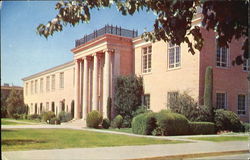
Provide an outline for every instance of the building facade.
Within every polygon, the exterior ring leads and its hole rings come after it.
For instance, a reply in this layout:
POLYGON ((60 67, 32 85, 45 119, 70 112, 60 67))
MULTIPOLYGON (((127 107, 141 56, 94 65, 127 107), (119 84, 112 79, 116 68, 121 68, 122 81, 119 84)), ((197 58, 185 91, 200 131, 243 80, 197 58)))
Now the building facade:
POLYGON ((160 41, 154 43, 146 42, 139 37, 135 31, 110 26, 106 26, 76 41, 76 46, 71 50, 74 55, 74 60, 65 64, 50 69, 30 76, 23 79, 24 83, 24 96, 25 102, 30 108, 30 114, 40 114, 41 112, 51 110, 57 114, 61 111, 72 112, 74 119, 85 119, 88 112, 92 110, 98 110, 107 118, 107 110, 106 106, 108 97, 114 98, 114 81, 118 75, 129 75, 134 74, 143 77, 145 94, 144 97, 144 104, 148 106, 151 110, 156 111, 167 108, 168 96, 177 91, 182 92, 187 91, 193 98, 202 103, 202 99, 204 90, 205 72, 207 66, 212 66, 213 70, 213 105, 217 108, 223 108, 231 110, 238 114, 243 121, 249 121, 248 98, 248 85, 247 76, 249 69, 249 63, 242 66, 232 66, 231 61, 238 55, 244 53, 241 49, 242 41, 233 40, 228 48, 221 48, 217 46, 216 37, 216 33, 200 28, 204 39, 204 46, 202 50, 193 55, 188 51, 188 46, 184 43, 179 46, 160 41))

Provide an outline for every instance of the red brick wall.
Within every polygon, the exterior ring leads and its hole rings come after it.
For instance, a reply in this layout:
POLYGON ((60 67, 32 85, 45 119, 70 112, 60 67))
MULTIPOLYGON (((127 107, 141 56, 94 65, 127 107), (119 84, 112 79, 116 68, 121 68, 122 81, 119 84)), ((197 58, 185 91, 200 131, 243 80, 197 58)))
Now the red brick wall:
MULTIPOLYGON (((242 66, 233 66, 232 61, 237 56, 243 53, 242 47, 243 41, 239 40, 233 40, 229 47, 229 67, 225 68, 221 68, 216 66, 216 40, 215 38, 216 34, 212 31, 208 31, 204 29, 201 29, 202 34, 204 39, 204 45, 200 54, 200 78, 199 93, 199 97, 203 98, 204 91, 205 71, 207 66, 213 66, 213 104, 216 108, 216 92, 226 92, 227 96, 227 103, 228 109, 237 113, 238 103, 238 94, 243 94, 247 95, 248 87, 247 72, 243 71, 242 66)), ((249 121, 249 112, 247 106, 246 111, 247 115, 240 116, 241 120, 245 121, 249 121)))

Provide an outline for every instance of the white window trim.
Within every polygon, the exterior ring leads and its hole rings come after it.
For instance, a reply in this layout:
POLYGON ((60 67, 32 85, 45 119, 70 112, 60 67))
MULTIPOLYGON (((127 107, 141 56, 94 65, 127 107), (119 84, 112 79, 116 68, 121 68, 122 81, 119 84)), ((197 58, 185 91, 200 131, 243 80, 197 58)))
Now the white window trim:
POLYGON ((247 94, 243 93, 239 93, 237 96, 237 114, 240 116, 247 116, 247 110, 248 102, 248 98, 247 94), (239 98, 238 100, 239 96, 238 98, 239 95, 244 95, 245 97, 245 114, 238 114, 239 108, 238 104, 239 100, 238 102, 239 98))
MULTIPOLYGON (((151 44, 144 46, 141 47, 141 73, 144 75, 151 74, 152 72, 152 62, 153 56, 152 51, 153 53, 153 48, 151 44), (143 58, 144 55, 143 54, 143 49, 145 48, 149 48, 151 45, 151 64, 150 73, 148 70, 148 66, 147 68, 147 72, 144 72, 143 66, 144 68, 143 63, 144 65, 143 58)), ((148 65, 148 51, 147 53, 147 67, 148 65)))
MULTIPOLYGON (((167 45, 167 71, 173 70, 180 69, 182 65, 182 59, 181 61, 182 57, 181 46, 180 44, 179 46, 180 60, 180 65, 177 67, 170 68, 169 65, 169 60, 170 56, 169 55, 169 51, 170 47, 169 46, 169 42, 167 45)), ((174 57, 174 61, 176 57, 176 55, 177 54, 173 54, 175 55, 174 57)), ((175 45, 174 45, 174 48, 177 48, 175 47, 179 45, 175 45)), ((176 63, 177 62, 174 62, 174 66, 176 63)), ((175 51, 173 52, 175 53, 175 51)))
MULTIPOLYGON (((246 64, 247 68, 249 68, 250 64, 250 59, 247 59, 246 64)), ((249 72, 250 70, 250 69, 248 70, 244 70, 244 64, 243 62, 242 67, 243 72, 249 72)))
MULTIPOLYGON (((227 69, 231 67, 229 66, 231 66, 229 62, 230 62, 230 45, 229 43, 229 47, 225 49, 227 49, 227 58, 226 67, 221 66, 217 66, 217 47, 218 45, 217 44, 218 34, 215 39, 215 64, 216 68, 227 69)), ((220 49, 222 48, 221 46, 220 49)))
POLYGON ((229 108, 228 105, 228 97, 227 92, 220 91, 216 92, 216 93, 215 97, 216 95, 215 99, 216 97, 216 102, 215 103, 216 109, 224 109, 222 108, 217 108, 217 93, 222 93, 223 94, 224 92, 225 96, 225 109, 224 107, 225 110, 229 108))

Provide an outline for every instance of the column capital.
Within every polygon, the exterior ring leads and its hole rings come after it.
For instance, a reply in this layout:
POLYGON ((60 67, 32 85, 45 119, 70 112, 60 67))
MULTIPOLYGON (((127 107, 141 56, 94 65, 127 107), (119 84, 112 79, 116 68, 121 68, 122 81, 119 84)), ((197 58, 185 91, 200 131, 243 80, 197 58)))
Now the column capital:
POLYGON ((78 63, 82 61, 82 59, 80 58, 73 60, 78 63))
POLYGON ((91 60, 91 56, 86 56, 81 59, 83 60, 89 60, 87 61, 91 60))
POLYGON ((100 54, 102 53, 96 52, 92 54, 93 57, 96 56, 98 57, 102 55, 100 54))
POLYGON ((115 51, 115 49, 107 48, 108 49, 104 49, 103 52, 108 53, 114 53, 115 51))

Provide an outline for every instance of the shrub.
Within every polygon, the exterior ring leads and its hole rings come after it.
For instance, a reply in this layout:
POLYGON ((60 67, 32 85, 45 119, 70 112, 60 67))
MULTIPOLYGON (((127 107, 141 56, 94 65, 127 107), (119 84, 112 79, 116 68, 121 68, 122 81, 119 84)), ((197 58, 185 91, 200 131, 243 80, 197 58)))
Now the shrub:
POLYGON ((101 123, 103 118, 102 119, 102 115, 97 111, 95 110, 93 111, 89 113, 88 113, 86 121, 88 127, 93 128, 98 128, 99 124, 101 123))
POLYGON ((30 116, 29 114, 27 118, 30 120, 34 120, 37 119, 41 120, 41 116, 37 114, 31 114, 30 116))
POLYGON ((49 123, 52 124, 60 124, 61 123, 59 118, 55 117, 53 117, 50 121, 49 123))
POLYGON ((123 121, 123 117, 121 115, 117 115, 113 120, 111 124, 112 127, 115 128, 119 128, 119 130, 122 126, 123 121))
POLYGON ((133 112, 132 113, 133 118, 134 117, 140 114, 150 112, 152 111, 148 110, 146 106, 142 105, 140 106, 139 106, 137 110, 133 112))
POLYGON ((43 121, 49 123, 50 120, 55 117, 55 116, 54 112, 50 111, 46 112, 43 112, 41 115, 43 121))
POLYGON ((205 76, 205 80, 204 95, 204 107, 205 105, 208 109, 211 116, 212 116, 213 112, 212 100, 213 84, 213 70, 211 66, 208 66, 206 69, 205 76))
POLYGON ((223 109, 217 109, 215 112, 215 124, 218 131, 222 131, 226 130, 229 131, 238 132, 242 131, 242 127, 243 128, 239 118, 234 112, 225 110, 223 109))
POLYGON ((63 111, 59 113, 59 118, 61 122, 67 122, 71 120, 72 119, 71 114, 72 113, 68 113, 64 111, 63 111))
POLYGON ((106 118, 104 120, 103 118, 102 126, 104 129, 108 129, 110 126, 110 120, 106 118))
POLYGON ((15 113, 14 115, 13 113, 13 118, 16 119, 16 120, 21 118, 21 115, 15 113))
POLYGON ((28 115, 26 114, 21 114, 20 117, 22 119, 28 119, 28 115))
POLYGON ((112 101, 111 97, 108 97, 107 104, 107 115, 108 119, 111 119, 111 113, 112 101))
POLYGON ((131 124, 132 120, 131 117, 126 115, 123 119, 122 124, 122 126, 120 127, 125 128, 131 128, 131 124))
POLYGON ((133 118, 132 123, 132 132, 138 134, 147 135, 151 135, 153 130, 157 127, 156 125, 156 121, 155 114, 151 112, 152 113, 144 113, 140 114, 133 118))
POLYGON ((250 132, 250 123, 243 123, 245 133, 246 132, 250 132))
POLYGON ((214 134, 215 132, 215 124, 211 122, 189 122, 189 133, 195 135, 204 134, 202 135, 207 134, 214 134))
POLYGON ((176 113, 174 113, 164 110, 156 114, 157 123, 158 127, 160 127, 162 135, 182 135, 187 134, 189 129, 188 122, 187 118, 183 115, 176 113))

